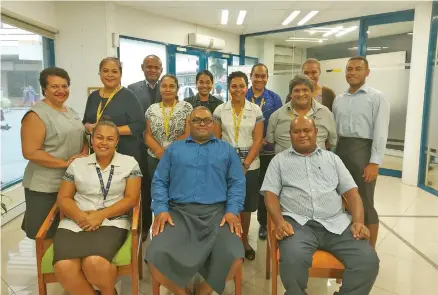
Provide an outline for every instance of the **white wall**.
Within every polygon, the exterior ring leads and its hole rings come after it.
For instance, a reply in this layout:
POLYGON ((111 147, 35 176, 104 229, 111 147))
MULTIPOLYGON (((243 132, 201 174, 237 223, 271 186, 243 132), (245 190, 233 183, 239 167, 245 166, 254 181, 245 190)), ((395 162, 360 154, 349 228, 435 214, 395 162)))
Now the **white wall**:
POLYGON ((55 8, 55 2, 49 1, 1 1, 1 6, 2 12, 26 22, 30 23, 50 31, 57 27, 55 8))
POLYGON ((226 45, 222 52, 239 54, 239 37, 238 35, 209 28, 177 20, 155 15, 141 10, 121 6, 117 6, 115 19, 116 23, 115 28, 120 35, 126 35, 135 37, 145 39, 180 45, 187 45, 189 33, 197 33, 223 39, 226 41, 226 45))

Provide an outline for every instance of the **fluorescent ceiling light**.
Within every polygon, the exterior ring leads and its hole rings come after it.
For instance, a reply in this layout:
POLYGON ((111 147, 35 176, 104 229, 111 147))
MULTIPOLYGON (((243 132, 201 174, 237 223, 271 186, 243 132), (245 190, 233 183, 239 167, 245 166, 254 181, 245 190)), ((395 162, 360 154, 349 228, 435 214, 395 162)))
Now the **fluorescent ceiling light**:
MULTIPOLYGON (((390 47, 384 46, 380 47, 367 47, 367 51, 378 51, 383 49, 387 49, 390 47)), ((347 49, 351 50, 356 50, 359 48, 357 47, 354 47, 350 48, 347 49)))
POLYGON ((323 43, 324 40, 328 40, 326 39, 288 39, 284 41, 289 42, 301 42, 318 43, 323 43))
POLYGON ((413 35, 413 32, 408 32, 410 33, 406 33, 409 35, 413 35))
POLYGON ((290 37, 289 40, 293 40, 291 39, 296 40, 327 40, 329 39, 323 38, 313 38, 297 37, 290 37))
POLYGON ((356 26, 355 26, 345 29, 339 33, 334 36, 339 37, 349 33, 357 29, 358 27, 356 26))
POLYGON ((339 26, 337 27, 336 27, 332 29, 324 34, 323 33, 323 37, 327 37, 333 34, 338 32, 343 29, 343 26, 339 26))
POLYGON ((306 15, 301 21, 299 21, 297 25, 299 26, 303 25, 307 22, 317 14, 318 14, 319 11, 312 11, 306 15))
POLYGON ((300 13, 300 11, 294 11, 283 21, 282 25, 284 26, 287 25, 295 19, 300 13))
POLYGON ((247 12, 248 11, 241 10, 238 15, 237 21, 236 24, 238 25, 242 25, 246 16, 247 12))
POLYGON ((222 10, 221 20, 221 24, 224 25, 226 25, 228 22, 228 17, 229 13, 228 10, 222 10))

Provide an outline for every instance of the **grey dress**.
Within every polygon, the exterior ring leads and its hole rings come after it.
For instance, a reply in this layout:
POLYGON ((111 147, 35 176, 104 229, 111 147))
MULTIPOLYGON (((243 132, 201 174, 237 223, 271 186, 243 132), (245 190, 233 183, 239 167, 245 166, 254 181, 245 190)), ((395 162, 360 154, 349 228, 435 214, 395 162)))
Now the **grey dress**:
MULTIPOLYGON (((23 180, 23 185, 25 192, 26 209, 22 225, 22 229, 26 232, 27 237, 34 239, 38 231, 56 200, 57 194, 64 174, 67 169, 61 168, 52 168, 44 167, 34 162, 29 161, 25 169, 23 180)), ((32 112, 36 113, 45 126, 45 139, 41 149, 56 158, 66 160, 82 151, 85 138, 85 129, 78 114, 72 109, 68 107, 66 112, 60 112, 54 109, 42 101, 35 104, 24 116, 32 112)), ((52 238, 58 225, 56 220, 45 238, 52 238)))

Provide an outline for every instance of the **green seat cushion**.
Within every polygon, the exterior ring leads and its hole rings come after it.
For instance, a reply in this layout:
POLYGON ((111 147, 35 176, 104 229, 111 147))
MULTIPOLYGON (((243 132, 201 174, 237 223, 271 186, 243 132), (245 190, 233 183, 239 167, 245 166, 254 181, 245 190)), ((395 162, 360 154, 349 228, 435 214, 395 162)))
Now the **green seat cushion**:
MULTIPOLYGON (((120 266, 128 265, 131 263, 132 235, 132 231, 130 231, 125 242, 122 246, 118 251, 112 261, 113 265, 120 266)), ((54 273, 53 260, 54 252, 53 247, 53 243, 46 251, 42 259, 41 269, 43 274, 54 273)))

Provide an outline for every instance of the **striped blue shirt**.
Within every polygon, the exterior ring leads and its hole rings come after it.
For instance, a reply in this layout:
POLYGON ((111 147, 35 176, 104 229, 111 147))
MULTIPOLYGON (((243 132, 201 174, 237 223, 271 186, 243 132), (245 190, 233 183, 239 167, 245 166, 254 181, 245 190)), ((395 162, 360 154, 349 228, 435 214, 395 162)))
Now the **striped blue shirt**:
POLYGON ((332 109, 336 122, 338 136, 343 137, 361 138, 373 140, 371 153, 371 157, 368 163, 382 164, 385 153, 388 134, 390 115, 390 102, 383 96, 382 92, 364 85, 361 88, 351 95, 348 90, 335 98, 332 109))
POLYGON ((296 220, 299 224, 304 225, 311 219, 320 223, 329 231, 336 234, 341 234, 348 227, 351 222, 351 216, 342 208, 342 199, 341 195, 351 189, 357 187, 352 177, 339 157, 334 153, 317 148, 311 155, 302 155, 298 153, 291 147, 275 156, 268 167, 261 190, 263 192, 269 191, 278 196, 283 215, 289 216, 296 220))

